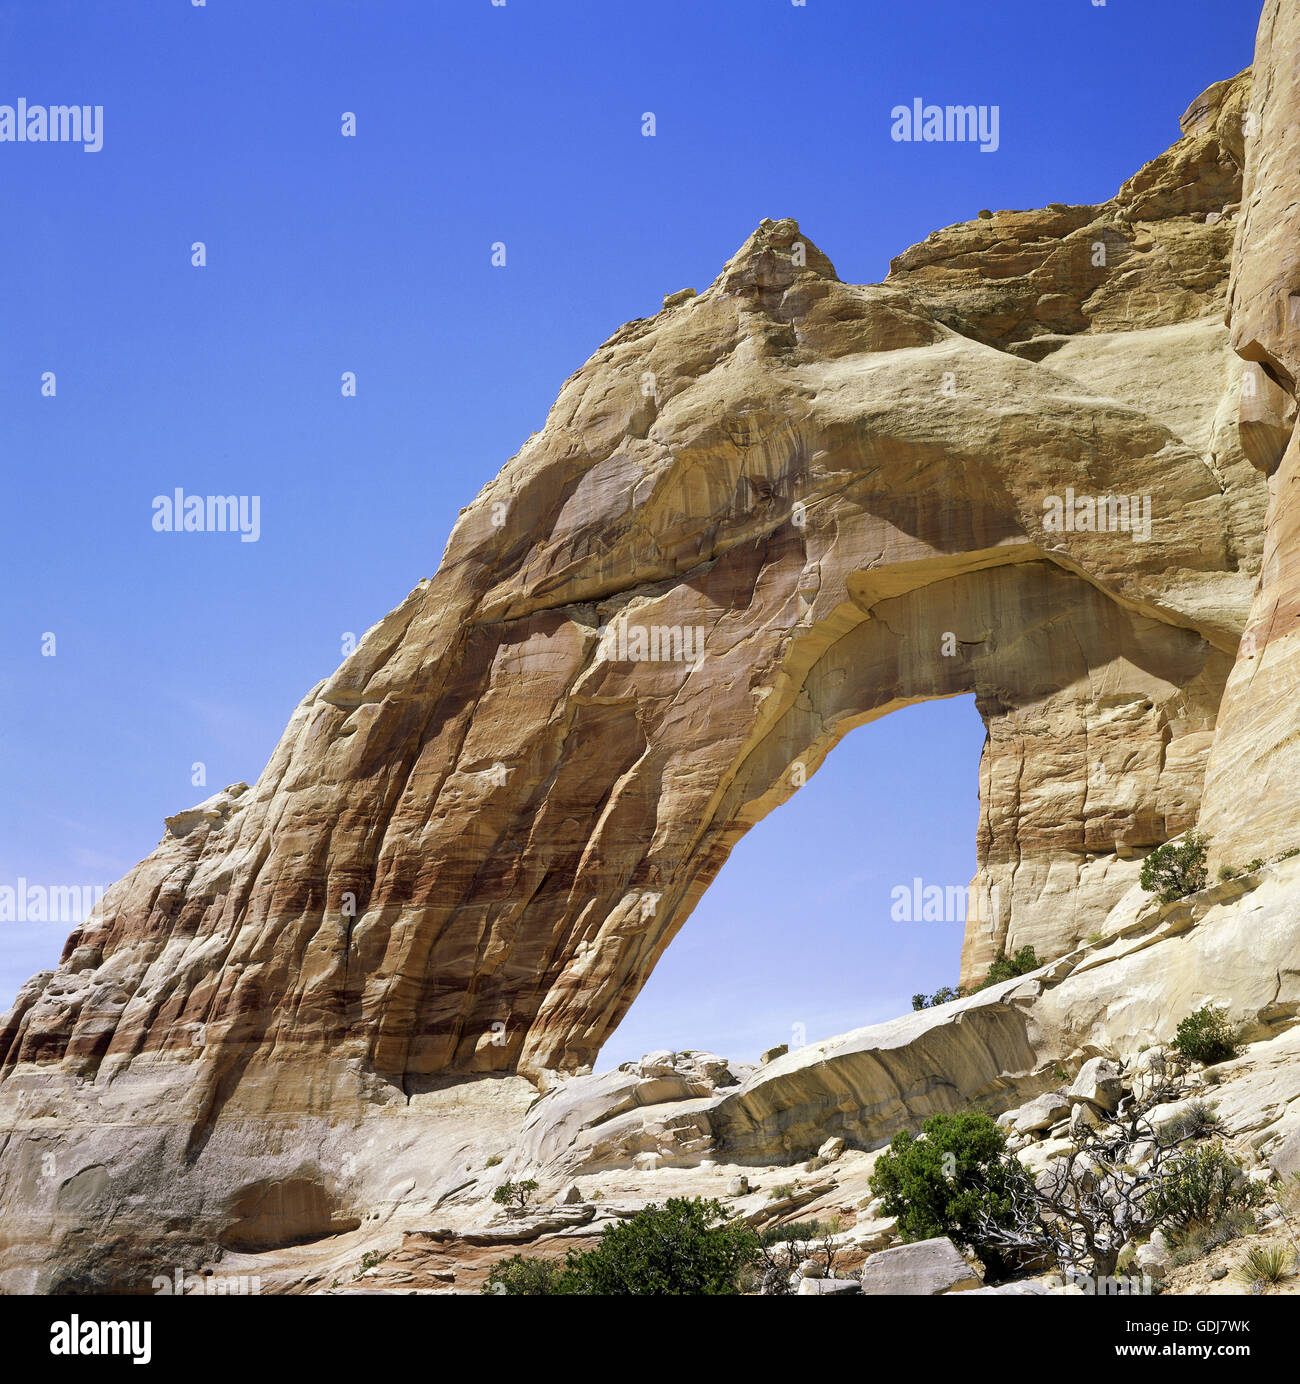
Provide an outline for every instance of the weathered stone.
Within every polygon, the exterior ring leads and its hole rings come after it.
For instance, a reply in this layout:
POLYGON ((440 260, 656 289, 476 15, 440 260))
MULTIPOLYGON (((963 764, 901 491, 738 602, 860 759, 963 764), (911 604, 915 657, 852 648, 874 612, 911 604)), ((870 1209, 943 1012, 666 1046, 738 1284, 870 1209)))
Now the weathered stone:
POLYGON ((800 1281, 797 1295, 855 1295, 861 1293, 861 1287, 858 1281, 852 1279, 803 1277, 800 1281))
POLYGON ((1291 0, 1266 0, 1258 29, 1241 216, 1233 262, 1228 312, 1233 347, 1277 388, 1242 398, 1239 418, 1248 442, 1265 444, 1263 464, 1286 442, 1271 478, 1261 578, 1222 704, 1218 729, 1206 774, 1202 826, 1211 838, 1210 870, 1300 847, 1300 819, 1291 806, 1300 779, 1300 737, 1295 736, 1295 708, 1300 702, 1300 507, 1293 498, 1300 473, 1300 433, 1293 429, 1297 381, 1300 377, 1300 61, 1300 8, 1291 0))
MULTIPOLYGON (((1195 823, 1224 682, 1237 655, 1204 806, 1236 848, 1259 813, 1268 827, 1247 853, 1296 831, 1286 791, 1242 793, 1241 783, 1285 785, 1292 742, 1295 515, 1275 498, 1259 596, 1251 608, 1268 482, 1243 448, 1275 446, 1287 401, 1240 413, 1242 371, 1217 320, 1235 225, 1245 80, 1234 78, 1197 102, 1181 139, 1102 206, 1000 214, 943 232, 900 257, 886 285, 847 286, 794 221, 763 221, 706 291, 622 328, 567 382, 541 431, 461 515, 435 578, 421 583, 298 708, 263 774, 169 818, 164 839, 69 938, 64 963, 27 984, 0 1026, 0 1179, 7 1285, 135 1289, 112 1246, 130 1240, 130 1275, 200 1253, 354 1228, 372 1208, 466 1196, 490 1153, 561 1183, 581 1167, 694 1167, 724 1147, 794 1160, 834 1136, 865 1148, 943 1108, 996 1108, 1040 1094, 1046 1062, 1159 1037, 1213 985, 1262 1033, 1300 1011, 1289 873, 1147 912, 1129 900, 1143 851, 1195 823), (911 701, 973 692, 986 726, 976 880, 962 974, 981 979, 996 952, 1032 942, 1047 966, 967 1000, 787 1053, 748 1075, 699 1054, 658 1052, 616 1074, 589 1075, 594 1058, 739 837, 798 788, 848 730, 911 701), (1150 535, 1050 522, 1066 494, 1151 497, 1150 535), (1269 642, 1264 677, 1238 641, 1248 611, 1269 642), (1115 942, 1081 960, 1073 948, 1103 922, 1115 942), (1247 947, 1236 908, 1253 888, 1247 947)), ((1270 0, 1255 79, 1265 127, 1251 153, 1233 302, 1233 341, 1289 398, 1295 193, 1294 14, 1270 0)), ((1273 482, 1280 495, 1299 461, 1294 438, 1273 482)))
POLYGON ((1058 1091, 1046 1093, 1016 1110, 1012 1126, 1018 1134, 1030 1134, 1048 1129, 1064 1117, 1068 1118, 1071 1112, 1071 1102, 1058 1091))
POLYGON ((861 1292, 865 1295, 931 1295, 975 1289, 981 1286, 981 1278, 948 1238, 940 1237, 881 1251, 870 1256, 863 1264, 860 1280, 861 1292))
POLYGON ((1115 1112, 1123 1095, 1123 1078, 1120 1066, 1107 1058, 1095 1057, 1087 1061, 1065 1093, 1069 1099, 1086 1101, 1108 1113, 1115 1112))

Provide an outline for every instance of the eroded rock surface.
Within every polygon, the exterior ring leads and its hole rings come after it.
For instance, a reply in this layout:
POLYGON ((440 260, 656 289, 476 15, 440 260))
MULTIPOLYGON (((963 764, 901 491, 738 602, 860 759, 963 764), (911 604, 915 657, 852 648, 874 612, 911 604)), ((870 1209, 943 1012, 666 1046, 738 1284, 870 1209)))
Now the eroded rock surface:
POLYGON ((561 1075, 585 1071, 741 834, 796 790, 849 729, 917 700, 972 692, 990 735, 980 770, 979 913, 966 938, 965 973, 980 975, 999 948, 1030 944, 1062 965, 1130 892, 1142 853, 1194 823, 1219 703, 1252 597, 1267 487, 1256 458, 1272 423, 1241 411, 1243 371, 1220 322, 1242 155, 1233 132, 1248 87, 1241 77, 1212 90, 1183 122, 1187 133, 1104 206, 1006 214, 949 230, 900 258, 886 285, 848 286, 793 220, 764 221, 703 294, 671 294, 660 314, 624 325, 562 389, 545 425, 459 518, 436 577, 420 584, 300 706, 262 776, 168 819, 165 838, 69 939, 60 968, 30 981, 0 1028, 0 1201, 11 1282, 112 1285, 127 1244, 137 1265, 180 1262, 211 1247, 276 1249, 267 1238, 350 1234, 368 1218, 478 1194, 493 1142, 572 1172, 593 1159, 698 1160, 713 1146, 753 1159, 841 1138, 862 1148, 926 1111, 965 1102, 1000 1108, 1043 1090, 1045 1054, 1075 1047, 1087 1017, 1058 1015, 1029 980, 965 1005, 958 1025, 923 1015, 845 1037, 823 1063, 832 1102, 796 1051, 748 1074, 680 1055, 595 1080, 617 1111, 592 1122, 561 1075), (1107 523, 1054 524, 1063 503, 1100 500, 1107 523), (516 1072, 541 1084, 547 1120, 524 1114, 533 1090, 516 1072))

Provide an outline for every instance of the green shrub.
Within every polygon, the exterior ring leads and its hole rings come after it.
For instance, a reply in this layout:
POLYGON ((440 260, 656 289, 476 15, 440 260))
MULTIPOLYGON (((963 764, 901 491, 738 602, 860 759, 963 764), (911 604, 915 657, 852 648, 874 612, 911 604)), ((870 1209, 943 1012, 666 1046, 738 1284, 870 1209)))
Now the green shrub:
POLYGON ((923 1009, 937 1006, 955 999, 964 997, 968 992, 962 987, 942 987, 931 995, 927 995, 919 993, 912 996, 912 1009, 918 1011, 923 1009))
POLYGON ((1239 873, 1234 867, 1226 865, 1220 867, 1218 874, 1219 881, 1227 882, 1237 878, 1239 873))
POLYGON ((502 1295, 557 1295, 570 1291, 562 1263, 557 1260, 517 1254, 493 1265, 480 1292, 502 1295))
POLYGON ((1043 964, 1037 957, 1033 945, 1026 945, 1017 950, 1013 957, 1009 958, 1001 953, 996 957, 985 979, 979 988, 983 989, 994 984, 1026 974, 1037 969, 1043 964))
POLYGON ((1206 1005, 1180 1021, 1171 1046, 1185 1058, 1209 1066, 1236 1057, 1239 1050, 1239 1032, 1227 1021, 1227 1010, 1206 1005))
POLYGON ((604 1229, 598 1247, 581 1254, 571 1252, 565 1269, 574 1293, 602 1295, 728 1295, 738 1293, 741 1273, 758 1257, 759 1239, 750 1226, 729 1219, 729 1212, 716 1200, 669 1198, 662 1208, 652 1204, 631 1218, 604 1229))
POLYGON ((1257 857, 1246 863, 1244 870, 1245 873, 1251 873, 1263 867, 1265 863, 1262 858, 1257 857))
POLYGON ((1194 831, 1188 831, 1181 845, 1166 843, 1151 851, 1144 860, 1141 868, 1140 882, 1143 889, 1156 894, 1161 902, 1167 903, 1196 892, 1205 887, 1207 876, 1206 855, 1209 842, 1207 838, 1194 831))
POLYGON ((503 1161, 501 1156, 497 1155, 492 1155, 486 1160, 485 1167, 490 1169, 491 1168, 497 1166, 503 1161))
POLYGON ((1213 1104, 1203 1100, 1190 1101, 1185 1110, 1162 1127, 1160 1133, 1165 1142, 1177 1142, 1187 1139, 1202 1139, 1216 1132, 1221 1128, 1222 1122, 1213 1104))
POLYGON ((524 1210, 531 1195, 540 1186, 536 1180, 529 1179, 515 1183, 510 1181, 503 1182, 493 1191, 492 1198, 494 1203, 505 1206, 514 1206, 520 1211, 524 1210))
POLYGON ((1263 1292, 1270 1286, 1275 1285, 1291 1273, 1294 1261, 1292 1253, 1282 1246, 1256 1246, 1249 1251, 1244 1262, 1237 1270, 1234 1277, 1255 1292, 1263 1292))
POLYGON ((912 1009, 916 1011, 936 1006, 981 990, 1001 981, 1017 977, 1037 969, 1043 964, 1037 957, 1032 945, 1026 945, 1018 950, 1011 959, 1000 952, 983 981, 972 991, 961 986, 953 987, 942 987, 931 995, 920 993, 912 995, 912 1009))
POLYGON ((975 1249, 995 1273, 1001 1266, 1001 1257, 980 1233, 979 1221, 986 1216, 998 1225, 1010 1221, 1012 1191, 1025 1188, 1029 1180, 1020 1163, 1006 1155, 1004 1133, 984 1114, 969 1111, 954 1115, 934 1115, 924 1123, 922 1138, 900 1131, 877 1162, 870 1180, 871 1190, 882 1200, 883 1214, 898 1217, 898 1229, 907 1242, 947 1235, 958 1245, 975 1249))
POLYGON ((1231 1211, 1220 1217, 1209 1227, 1190 1227, 1178 1237, 1178 1246, 1171 1256, 1172 1267, 1181 1267, 1201 1259, 1212 1250, 1254 1232, 1254 1224, 1249 1215, 1240 1209, 1231 1211))
POLYGON ((494 1264, 481 1291, 504 1295, 725 1295, 738 1293, 741 1278, 760 1256, 759 1235, 745 1224, 730 1220, 728 1211, 716 1200, 669 1198, 662 1208, 652 1203, 630 1219, 606 1227, 595 1248, 582 1252, 570 1249, 562 1266, 556 1261, 517 1255, 494 1264))
POLYGON ((840 1216, 833 1216, 827 1219, 771 1225, 758 1232, 759 1261, 747 1275, 749 1289, 768 1295, 789 1295, 791 1291, 791 1278, 806 1260, 813 1259, 816 1266, 810 1276, 819 1277, 833 1277, 836 1258, 841 1248, 834 1239, 841 1229, 840 1216))
POLYGON ((1166 1227, 1174 1240, 1180 1244, 1195 1230, 1212 1225, 1228 1214, 1258 1204, 1264 1192, 1246 1177, 1240 1164, 1218 1144, 1212 1144, 1174 1156, 1168 1174, 1155 1188, 1150 1208, 1153 1218, 1166 1227))

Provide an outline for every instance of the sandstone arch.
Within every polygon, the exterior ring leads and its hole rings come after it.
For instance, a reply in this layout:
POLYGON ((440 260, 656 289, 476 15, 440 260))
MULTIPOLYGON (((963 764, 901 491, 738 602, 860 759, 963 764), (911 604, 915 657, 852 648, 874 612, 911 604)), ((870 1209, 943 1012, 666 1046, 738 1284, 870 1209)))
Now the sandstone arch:
POLYGON ((160 850, 106 897, 95 919, 71 939, 65 969, 12 1015, 3 1039, 7 1064, 63 1055, 81 1069, 113 1071, 161 1051, 193 1067, 191 1118, 206 1123, 260 1064, 325 1053, 399 1083, 444 1072, 577 1069, 589 1061, 738 835, 778 800, 791 761, 817 762, 844 730, 908 700, 973 690, 988 725, 980 863, 1007 900, 994 935, 968 938, 968 968, 1005 940, 1066 948, 1130 878, 1117 862, 1191 822, 1208 735, 1250 591, 1256 473, 1212 436, 1218 393, 1176 425, 1066 373, 973 340, 941 324, 919 298, 889 286, 846 286, 793 222, 763 223, 707 291, 621 329, 565 387, 545 426, 459 519, 437 578, 421 584, 300 707, 259 784, 229 790, 172 822, 160 850), (1049 530, 1043 497, 1078 493, 1150 496, 1153 535, 1049 530), (616 662, 599 656, 602 630, 618 620, 705 631, 703 661, 616 662), (1117 776, 1111 791, 1087 786, 1096 765, 1117 776), (964 654, 940 657, 942 632, 956 632, 964 654))
MULTIPOLYGON (((230 1188, 296 1186, 305 1166, 331 1190, 328 1209, 301 1187, 274 1213, 316 1228, 404 1198, 366 1121, 382 1105, 408 1157, 452 1187, 465 1167, 457 1141, 419 1143, 472 1090, 475 1128, 493 1123, 493 1096, 588 1064, 740 833, 789 793, 792 762, 814 767, 849 728, 915 699, 973 692, 990 734, 981 767, 980 872, 1004 903, 992 932, 970 932, 963 965, 976 974, 997 946, 1033 941, 1044 956, 1069 948, 1133 877, 1135 855, 1193 821, 1219 700, 1258 574, 1266 479, 1289 420, 1239 406, 1240 370, 1221 320, 1240 171, 1244 77, 1213 87, 1184 118, 1185 136, 1103 205, 1003 213, 942 231, 898 258, 885 285, 848 286, 793 221, 763 222, 706 292, 670 294, 660 314, 623 326, 563 388, 547 422, 457 522, 436 577, 420 584, 298 708, 264 773, 172 818, 159 848, 111 890, 68 942, 58 970, 34 977, 0 1025, 0 1204, 13 1209, 6 1259, 23 1267, 64 1258, 88 1282, 115 1253, 109 1228, 129 1206, 131 1254, 177 1264, 176 1236, 211 1245, 230 1227, 230 1188), (1151 496, 1151 538, 1047 528, 1044 499, 1067 492, 1151 496), (704 658, 629 662, 600 656, 602 633, 620 618, 670 630, 704 630, 704 658), (93 1205, 63 1208, 37 1171, 53 1139, 61 1181, 80 1177, 93 1205)), ((982 1099, 1038 1047, 990 1001, 986 1067, 973 1076, 982 1099)), ((738 1142, 775 1119, 784 1077, 779 1071, 729 1104, 738 1142)), ((519 1131, 518 1110, 502 1097, 501 1138, 519 1131)), ((951 1034, 920 1064, 923 1089, 951 1034)))

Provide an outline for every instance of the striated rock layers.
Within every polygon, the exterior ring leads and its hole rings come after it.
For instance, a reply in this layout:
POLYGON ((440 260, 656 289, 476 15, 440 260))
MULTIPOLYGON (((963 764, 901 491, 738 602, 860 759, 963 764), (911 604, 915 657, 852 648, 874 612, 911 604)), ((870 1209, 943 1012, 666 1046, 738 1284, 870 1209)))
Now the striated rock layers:
POLYGON ((1262 575, 1223 705, 1223 724, 1207 773, 1204 825, 1214 838, 1213 860, 1232 863, 1300 847, 1300 816, 1294 805, 1300 774, 1300 745, 1296 710, 1300 703, 1300 438, 1293 430, 1300 368, 1300 8, 1290 1, 1270 0, 1264 7, 1257 43, 1249 161, 1234 259, 1229 308, 1233 346, 1259 374, 1260 385, 1243 410, 1252 428, 1273 445, 1264 457, 1270 493, 1262 575))
MULTIPOLYGON (((1242 382, 1279 378, 1273 356, 1242 364, 1221 321, 1240 193, 1245 76, 1215 86, 1184 118, 1184 136, 1103 205, 995 215, 939 233, 897 260, 885 285, 849 286, 793 221, 764 221, 705 293, 674 293, 657 316, 624 325, 563 388, 544 426, 458 519, 442 562, 298 708, 262 777, 168 820, 165 838, 69 940, 59 969, 30 981, 0 1028, 0 1198, 7 1283, 106 1285, 126 1243, 135 1262, 178 1262, 197 1245, 253 1246, 342 1229, 410 1192, 407 1163, 454 1186, 462 1145, 428 1146, 460 1101, 518 1114, 519 1074, 541 1081, 586 1069, 741 834, 797 789, 847 731, 907 703, 971 692, 989 733, 980 772, 979 912, 966 937, 965 974, 981 973, 998 949, 1032 943, 1045 958, 1072 952, 1130 889, 1142 853, 1194 823, 1218 711, 1257 578, 1271 453, 1284 441, 1286 402, 1242 382)), ((995 1015, 988 1051, 1021 1040, 995 1015)))

